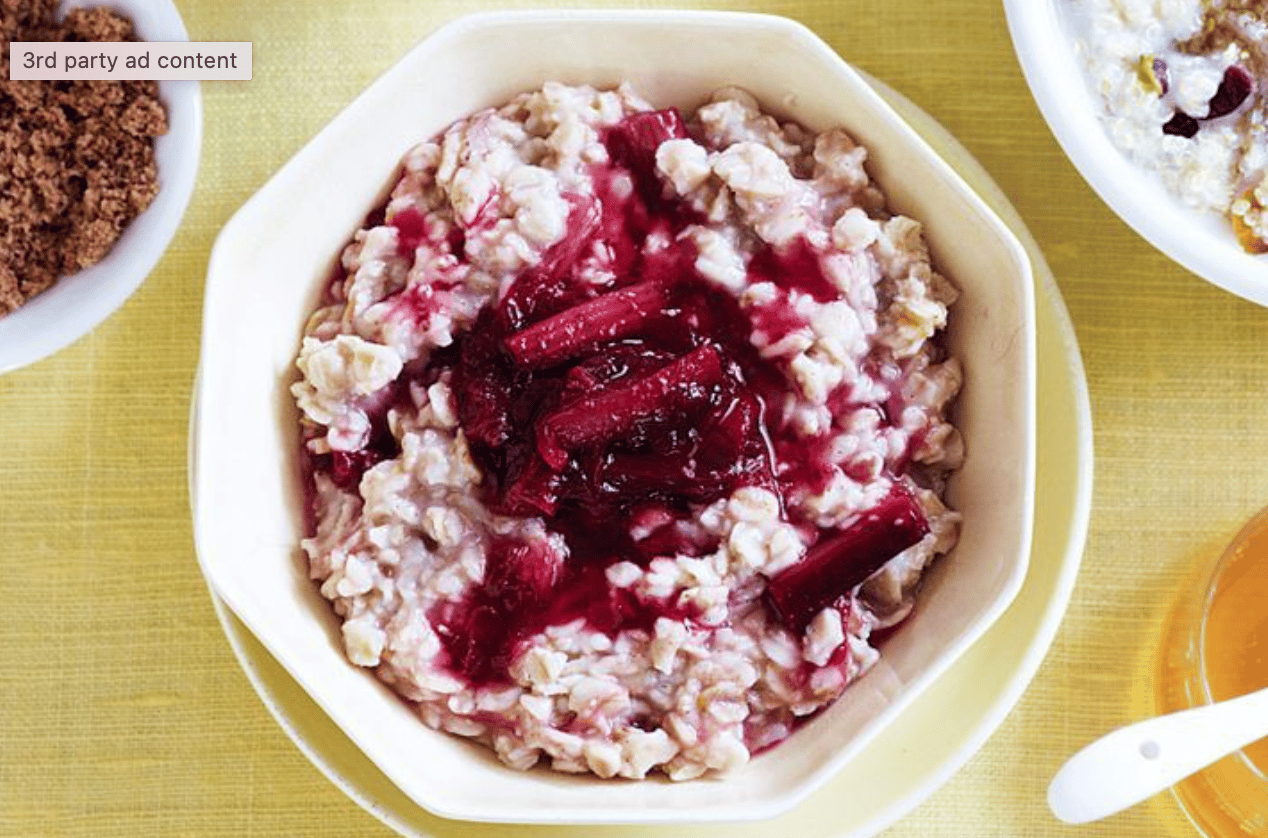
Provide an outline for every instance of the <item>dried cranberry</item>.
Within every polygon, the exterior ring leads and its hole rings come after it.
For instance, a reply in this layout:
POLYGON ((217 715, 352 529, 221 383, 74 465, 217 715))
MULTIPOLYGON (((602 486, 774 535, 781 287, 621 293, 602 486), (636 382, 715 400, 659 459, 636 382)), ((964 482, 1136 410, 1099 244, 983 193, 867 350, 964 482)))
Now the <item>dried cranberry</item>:
POLYGON ((1163 134, 1192 138, 1197 134, 1200 126, 1198 120, 1178 110, 1169 121, 1162 126, 1163 134))
POLYGON ((1213 119, 1221 117, 1233 112, 1243 103, 1253 90, 1254 85, 1251 77, 1243 68, 1233 65, 1227 68, 1214 96, 1210 99, 1208 112, 1205 119, 1213 119))

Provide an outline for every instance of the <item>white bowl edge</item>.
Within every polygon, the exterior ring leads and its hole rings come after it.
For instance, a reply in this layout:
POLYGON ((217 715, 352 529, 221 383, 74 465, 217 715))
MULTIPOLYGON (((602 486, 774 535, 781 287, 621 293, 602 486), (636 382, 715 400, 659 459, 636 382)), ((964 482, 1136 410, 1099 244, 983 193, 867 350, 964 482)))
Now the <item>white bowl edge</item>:
MULTIPOLYGON (((772 800, 765 807, 754 804, 733 811, 729 817, 766 817, 793 806, 824 778, 851 757, 875 731, 887 723, 974 641, 998 616, 1018 592, 1025 575, 1025 561, 1014 564, 1011 574, 1003 583, 1001 596, 961 634, 935 665, 907 685, 905 692, 871 723, 855 735, 850 746, 819 767, 799 789, 772 800)), ((998 232, 998 237, 1007 247, 1026 281, 1022 284, 1025 297, 1028 370, 1026 402, 1029 459, 1024 468, 1022 492, 1034 501, 1034 392, 1035 382, 1033 278, 1028 258, 1020 243, 967 186, 962 187, 960 196, 967 207, 998 232)), ((788 35, 809 42, 805 44, 840 66, 844 72, 857 78, 853 70, 806 28, 787 20, 757 15, 681 12, 667 14, 628 12, 615 17, 643 22, 652 19, 696 20, 726 18, 732 21, 746 20, 769 27, 776 20, 788 35)), ((520 19, 556 20, 558 13, 523 13, 515 15, 487 14, 468 16, 447 25, 426 39, 430 43, 459 35, 469 28, 478 28, 491 20, 502 24, 509 17, 520 19)), ((235 592, 218 583, 218 574, 204 562, 204 570, 217 592, 303 685, 306 679, 287 664, 287 656, 272 645, 267 631, 262 632, 237 601, 235 592)), ((268 185, 245 205, 225 227, 211 255, 209 277, 216 272, 224 243, 231 240, 238 226, 251 226, 268 185)), ((316 152, 310 143, 269 182, 273 183, 316 152)), ((1031 502, 1027 507, 1021 556, 1028 556, 1033 509, 1031 502)), ((541 820, 541 811, 511 812, 496 820, 541 820)), ((962 183, 958 175, 936 156, 933 165, 944 168, 948 181, 962 183)), ((428 807, 442 815, 472 817, 470 812, 447 812, 429 802, 428 807)), ((929 148, 904 122, 900 127, 911 135, 911 142, 929 148)), ((195 536, 201 542, 202 521, 195 515, 195 536)), ((331 127, 348 118, 352 105, 331 123, 331 127)), ((660 819, 645 812, 636 820, 648 822, 660 819)), ((611 820, 629 821, 628 813, 615 813, 611 820)), ((609 23, 614 16, 610 13, 591 13, 609 23)), ((214 310, 210 302, 214 284, 209 282, 207 312, 214 310)), ((867 88, 881 108, 888 110, 889 106, 867 88)), ((204 329, 203 346, 207 353, 210 330, 204 329)), ((305 688, 321 702, 321 695, 305 683, 305 688)), ((664 820, 683 820, 680 813, 667 815, 664 820)), ((584 18, 586 13, 568 13, 569 19, 584 18)), ((337 712, 323 702, 323 708, 337 717, 337 712)), ((367 95, 383 80, 368 88, 367 95)))
MULTIPOLYGON (((998 186, 964 148, 946 130, 900 94, 872 78, 868 78, 920 131, 953 159, 953 164, 1019 236, 1036 266, 1037 283, 1056 326, 1055 341, 1061 348, 1073 413, 1076 417, 1073 450, 1077 465, 1068 530, 1062 530, 1061 565, 1051 596, 1044 604, 1035 634, 1025 642, 1025 653, 1014 676, 1007 681, 986 708, 984 717, 942 758, 934 770, 860 824, 839 833, 824 833, 824 838, 870 838, 903 818, 952 777, 983 745, 1016 704, 1043 661, 1057 631, 1076 580, 1090 517, 1093 451, 1090 403, 1080 353, 1066 307, 1035 241, 998 186)), ((289 715, 296 708, 288 708, 245 644, 245 629, 208 585, 214 610, 250 683, 272 717, 305 757, 333 784, 384 825, 407 838, 436 838, 449 832, 436 833, 388 800, 379 799, 360 777, 346 776, 321 743, 310 741, 289 715)), ((194 464, 192 443, 196 432, 197 378, 190 411, 189 486, 192 510, 194 503, 194 464)), ((783 825, 777 820, 768 822, 773 836, 783 825)))

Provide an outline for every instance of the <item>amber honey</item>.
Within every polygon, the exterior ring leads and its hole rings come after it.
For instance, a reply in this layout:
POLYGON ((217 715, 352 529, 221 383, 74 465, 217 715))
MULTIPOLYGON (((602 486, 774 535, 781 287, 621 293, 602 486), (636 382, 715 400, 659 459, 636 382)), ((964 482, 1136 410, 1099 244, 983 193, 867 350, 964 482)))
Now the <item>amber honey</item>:
MULTIPOLYGON (((1161 651, 1157 685, 1158 710, 1167 712, 1239 696, 1268 686, 1268 509, 1253 517, 1218 559, 1199 569, 1183 593, 1169 621, 1161 651)), ((1212 838, 1239 836, 1268 836, 1268 738, 1222 760, 1175 787, 1175 795, 1200 832, 1212 838)))
MULTIPOLYGON (((1203 643, 1204 668, 1211 698, 1216 701, 1234 697, 1268 686, 1268 532, 1260 531, 1241 550, 1237 550, 1217 578, 1207 615, 1203 643)), ((1246 756, 1261 772, 1268 771, 1268 740, 1261 740, 1246 748, 1246 756)))

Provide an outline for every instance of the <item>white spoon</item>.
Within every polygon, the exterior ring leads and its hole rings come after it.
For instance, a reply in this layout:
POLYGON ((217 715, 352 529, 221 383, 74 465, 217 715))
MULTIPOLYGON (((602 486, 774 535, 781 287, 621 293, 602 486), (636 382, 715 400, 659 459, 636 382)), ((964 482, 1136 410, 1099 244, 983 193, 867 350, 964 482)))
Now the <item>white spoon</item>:
POLYGON ((1226 755, 1268 735, 1268 688, 1233 699, 1185 710, 1128 725, 1098 739, 1071 757, 1059 770, 1048 788, 1048 803, 1055 816, 1068 823, 1088 823, 1115 814, 1162 791, 1226 755))

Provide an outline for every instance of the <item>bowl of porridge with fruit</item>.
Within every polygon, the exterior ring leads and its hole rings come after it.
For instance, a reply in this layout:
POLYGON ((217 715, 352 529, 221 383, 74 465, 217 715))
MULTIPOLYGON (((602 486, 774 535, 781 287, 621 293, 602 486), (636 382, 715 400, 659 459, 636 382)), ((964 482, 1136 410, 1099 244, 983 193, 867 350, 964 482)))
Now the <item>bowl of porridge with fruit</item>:
POLYGON ((1160 250, 1207 280, 1251 301, 1268 306, 1268 150, 1266 89, 1268 18, 1263 5, 1239 0, 1051 0, 1039 3, 1018 1, 1005 3, 1017 54, 1045 119, 1081 174, 1115 212, 1160 250))
POLYGON ((215 590, 390 779, 423 806, 448 817, 527 822, 730 820, 770 816, 794 804, 888 723, 1004 610, 1025 576, 1033 495, 1034 332, 1028 260, 1008 231, 847 65, 804 28, 780 18, 730 14, 629 12, 561 17, 545 13, 464 17, 422 42, 302 151, 225 226, 210 263, 193 450, 195 522, 200 559, 215 590), (464 82, 441 89, 427 83, 441 73, 464 82))

